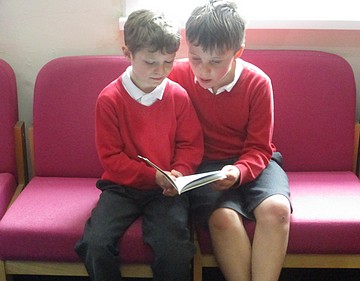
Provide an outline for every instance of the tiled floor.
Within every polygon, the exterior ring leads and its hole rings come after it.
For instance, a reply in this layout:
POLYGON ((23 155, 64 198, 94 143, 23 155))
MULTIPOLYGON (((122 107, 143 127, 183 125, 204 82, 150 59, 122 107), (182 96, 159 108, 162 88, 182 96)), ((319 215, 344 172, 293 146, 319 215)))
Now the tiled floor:
MULTIPOLYGON (((284 269, 281 275, 280 281, 360 281, 360 269, 353 270, 337 269, 329 270, 331 269, 284 269)), ((12 281, 89 281, 89 278, 83 277, 70 277, 36 276, 16 276, 12 281)), ((217 269, 211 269, 206 271, 205 269, 203 279, 205 281, 223 281, 225 280, 217 269)), ((149 279, 141 279, 127 278, 123 281, 149 281, 149 279)))

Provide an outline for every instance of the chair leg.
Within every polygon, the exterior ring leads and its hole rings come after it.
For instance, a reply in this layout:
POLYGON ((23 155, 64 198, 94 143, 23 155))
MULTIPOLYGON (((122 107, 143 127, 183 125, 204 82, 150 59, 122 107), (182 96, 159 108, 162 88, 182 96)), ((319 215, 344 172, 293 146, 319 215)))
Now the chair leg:
POLYGON ((197 241, 195 241, 196 251, 196 253, 193 260, 193 281, 202 281, 203 268, 202 263, 202 256, 199 245, 197 241))
POLYGON ((7 279, 6 274, 5 267, 5 263, 4 261, 0 261, 0 281, 10 281, 10 279, 7 279))

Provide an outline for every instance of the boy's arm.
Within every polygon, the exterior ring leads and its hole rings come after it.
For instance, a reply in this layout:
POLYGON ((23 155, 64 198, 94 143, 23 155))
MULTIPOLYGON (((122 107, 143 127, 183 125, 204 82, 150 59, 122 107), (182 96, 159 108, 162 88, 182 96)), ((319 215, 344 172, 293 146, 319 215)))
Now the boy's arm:
POLYGON ((204 147, 204 143, 202 129, 194 108, 189 98, 184 90, 186 96, 182 95, 182 100, 175 100, 176 107, 177 123, 175 153, 171 167, 183 175, 194 174, 203 157, 204 147))
POLYGON ((272 143, 274 120, 274 114, 273 93, 270 80, 266 83, 262 84, 261 88, 257 90, 256 94, 252 96, 250 108, 251 108, 247 129, 247 135, 241 155, 234 165, 240 170, 239 184, 243 184, 253 180, 263 171, 268 164, 272 156, 272 154, 275 149, 272 143))
POLYGON ((152 188, 156 185, 155 178, 156 171, 152 168, 148 166, 142 161, 131 159, 124 151, 124 143, 119 128, 119 123, 111 98, 99 96, 96 106, 96 118, 95 135, 97 151, 104 170, 103 178, 110 180, 123 185, 146 188, 152 188))
POLYGON ((222 170, 227 175, 226 179, 217 181, 213 184, 213 188, 217 190, 224 190, 233 187, 237 187, 253 180, 263 171, 270 161, 274 148, 272 143, 273 123, 273 112, 272 91, 271 84, 267 83, 254 94, 248 93, 252 96, 249 108, 251 108, 246 129, 246 137, 243 148, 237 161, 232 165, 224 166, 222 170))

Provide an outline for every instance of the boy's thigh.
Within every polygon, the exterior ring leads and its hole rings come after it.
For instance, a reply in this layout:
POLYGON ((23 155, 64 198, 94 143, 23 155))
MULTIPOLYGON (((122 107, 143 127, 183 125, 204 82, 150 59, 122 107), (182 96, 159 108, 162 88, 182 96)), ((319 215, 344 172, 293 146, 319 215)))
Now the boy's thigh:
POLYGON ((151 227, 153 226, 158 229, 164 229, 161 231, 166 231, 167 228, 172 227, 180 227, 187 226, 189 213, 189 205, 188 198, 183 195, 177 195, 173 197, 165 196, 160 194, 146 205, 143 209, 143 218, 145 227, 151 227))
POLYGON ((189 206, 187 197, 183 195, 178 195, 174 197, 167 197, 162 195, 162 198, 155 200, 148 205, 144 211, 143 218, 143 235, 144 239, 153 249, 157 261, 162 260, 162 266, 188 267, 188 263, 191 259, 196 249, 190 239, 190 234, 188 218, 189 216, 189 206), (181 261, 178 260, 181 255, 181 261))
POLYGON ((189 219, 189 207, 188 198, 183 195, 179 195, 172 197, 167 197, 161 194, 161 196, 147 205, 143 213, 143 232, 144 240, 159 251, 166 250, 166 247, 176 247, 182 243, 185 247, 189 247, 188 243, 190 239, 189 224, 188 217, 189 219))
POLYGON ((94 235, 98 236, 98 239, 110 238, 111 239, 118 239, 132 222, 141 214, 141 211, 132 197, 128 195, 128 192, 126 188, 118 185, 116 188, 104 190, 101 194, 98 202, 96 206, 93 210, 90 217, 89 222, 86 226, 85 232, 90 232, 94 235))
POLYGON ((289 199, 290 195, 288 177, 280 165, 281 162, 276 159, 272 158, 269 164, 259 176, 253 181, 242 185, 235 189, 231 189, 224 192, 219 200, 217 207, 228 208, 233 209, 248 219, 255 220, 253 213, 254 209, 266 199, 274 195, 280 194, 289 199))
MULTIPOLYGON (((215 209, 223 192, 212 189, 210 184, 192 190, 186 193, 189 199, 191 216, 195 223, 206 226, 209 218, 211 214, 215 209)), ((214 161, 204 161, 199 167, 196 173, 201 173, 213 171, 220 170, 226 165, 233 164, 237 159, 226 159, 228 160, 214 161)))

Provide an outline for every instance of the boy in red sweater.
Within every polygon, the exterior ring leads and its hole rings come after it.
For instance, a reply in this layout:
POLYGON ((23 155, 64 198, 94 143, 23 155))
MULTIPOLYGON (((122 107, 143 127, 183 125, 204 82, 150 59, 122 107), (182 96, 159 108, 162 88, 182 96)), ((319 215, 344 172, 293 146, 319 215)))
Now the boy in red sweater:
POLYGON ((205 145, 204 160, 197 172, 202 172, 221 169, 226 172, 227 178, 212 184, 212 188, 202 187, 189 192, 190 203, 198 223, 208 222, 215 254, 219 265, 227 281, 273 281, 278 280, 287 248, 291 208, 289 199, 290 195, 287 176, 281 167, 282 156, 275 150, 272 140, 274 116, 273 93, 270 79, 258 68, 240 58, 244 48, 244 40, 245 24, 238 12, 235 3, 215 0, 194 9, 186 24, 186 37, 189 59, 175 64, 172 73, 168 76, 186 89, 198 114, 204 133, 205 145), (257 220, 253 243, 251 244, 243 223, 243 219, 257 220))
POLYGON ((139 216, 143 217, 143 239, 153 248, 155 257, 152 266, 154 281, 190 281, 190 263, 194 253, 194 245, 189 241, 188 218, 189 205, 187 196, 176 196, 176 192, 160 173, 137 157, 141 155, 150 159, 174 178, 194 173, 203 156, 203 134, 193 106, 185 90, 175 83, 166 78, 171 70, 175 56, 180 44, 179 30, 170 25, 163 16, 147 10, 139 10, 130 15, 124 27, 125 46, 123 48, 124 55, 130 60, 131 66, 117 79, 106 87, 99 95, 96 106, 96 144, 99 157, 105 171, 96 186, 103 192, 86 225, 82 239, 76 244, 76 250, 84 261, 90 277, 94 281, 120 281, 118 241, 129 225, 133 223, 139 216))

